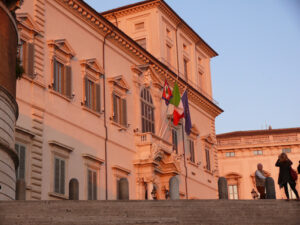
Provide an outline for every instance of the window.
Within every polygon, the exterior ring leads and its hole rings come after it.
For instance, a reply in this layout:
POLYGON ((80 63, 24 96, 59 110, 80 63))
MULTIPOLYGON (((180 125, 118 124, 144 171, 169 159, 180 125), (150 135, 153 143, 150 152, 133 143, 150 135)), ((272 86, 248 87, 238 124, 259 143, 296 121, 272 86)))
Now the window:
POLYGON ((100 85, 95 83, 94 81, 91 81, 86 75, 85 80, 85 106, 91 109, 100 113, 100 85))
POLYGON ((234 185, 228 185, 228 195, 229 199, 236 200, 238 199, 238 189, 236 184, 234 185))
POLYGON ((117 123, 126 127, 127 127, 127 106, 126 99, 123 99, 121 98, 117 95, 113 93, 113 121, 117 123))
POLYGON ((146 49, 146 38, 140 38, 142 39, 137 39, 136 41, 139 45, 145 49, 146 49))
POLYGON ((177 130, 176 129, 172 129, 172 141, 173 151, 175 151, 178 155, 178 143, 177 130))
POLYGON ((34 44, 27 42, 26 42, 23 40, 21 40, 21 44, 18 50, 18 59, 20 60, 20 64, 23 68, 27 76, 32 77, 34 76, 34 44))
POLYGON ((144 88, 141 93, 141 108, 142 126, 142 133, 149 132, 155 133, 154 118, 154 107, 151 95, 148 89, 144 88))
POLYGON ((195 158, 194 145, 194 141, 193 140, 189 140, 189 145, 190 159, 191 162, 195 163, 195 158))
POLYGON ((263 155, 263 151, 261 150, 254 150, 253 153, 255 155, 263 155))
POLYGON ((188 60, 186 59, 183 60, 184 70, 184 76, 187 82, 188 79, 188 60))
POLYGON ((205 149, 206 159, 206 169, 210 171, 211 169, 210 154, 210 152, 208 148, 205 149))
POLYGON ((144 24, 145 26, 144 22, 138 22, 140 23, 136 23, 135 26, 135 30, 139 30, 144 29, 144 24))
POLYGON ((55 165, 54 166, 54 192, 61 194, 65 194, 65 160, 61 158, 55 157, 54 160, 55 165))
POLYGON ((71 98, 71 68, 70 66, 66 66, 62 63, 54 59, 53 66, 54 64, 53 75, 53 90, 54 90, 59 93, 68 97, 71 98))
POLYGON ((235 157, 235 152, 226 152, 225 155, 227 157, 235 157))
POLYGON ((16 178, 19 179, 25 179, 26 165, 26 147, 23 145, 18 143, 16 144, 15 145, 15 149, 18 155, 19 161, 19 166, 16 172, 16 178))
POLYGON ((283 148, 282 151, 282 153, 290 153, 291 151, 291 149, 289 148, 283 148))
POLYGON ((88 200, 97 200, 97 171, 96 171, 89 169, 88 170, 88 183, 87 181, 88 185, 88 200))
POLYGON ((172 47, 168 44, 166 44, 166 58, 168 63, 171 64, 172 60, 171 62, 172 58, 171 59, 172 51, 172 47))

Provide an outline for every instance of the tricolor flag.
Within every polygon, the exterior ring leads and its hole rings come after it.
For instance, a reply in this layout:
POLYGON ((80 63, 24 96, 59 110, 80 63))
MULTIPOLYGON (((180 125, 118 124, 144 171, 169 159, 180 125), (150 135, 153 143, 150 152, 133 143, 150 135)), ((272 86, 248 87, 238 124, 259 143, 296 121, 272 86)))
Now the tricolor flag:
POLYGON ((172 99, 172 92, 168 84, 167 80, 165 80, 165 84, 164 85, 162 97, 165 101, 166 106, 167 105, 169 104, 171 99, 172 99))
POLYGON ((179 88, 177 82, 175 82, 172 94, 173 96, 171 100, 170 99, 170 104, 172 104, 174 105, 173 118, 173 123, 176 127, 177 126, 180 120, 180 119, 184 117, 184 110, 180 95, 179 88))
POLYGON ((188 101, 187 91, 186 90, 182 96, 181 100, 184 108, 185 125, 185 130, 188 135, 191 133, 192 124, 191 121, 189 106, 188 101))

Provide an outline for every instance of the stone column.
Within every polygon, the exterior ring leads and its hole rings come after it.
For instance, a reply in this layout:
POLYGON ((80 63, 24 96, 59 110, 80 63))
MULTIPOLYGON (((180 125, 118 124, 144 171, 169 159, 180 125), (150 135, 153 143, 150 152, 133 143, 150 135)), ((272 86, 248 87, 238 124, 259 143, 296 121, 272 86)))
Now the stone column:
POLYGON ((219 199, 228 199, 228 192, 227 181, 225 177, 219 177, 218 183, 218 187, 219 199))
POLYGON ((265 182, 266 190, 266 199, 276 199, 276 196, 275 185, 274 181, 272 177, 267 177, 265 182))
POLYGON ((148 200, 153 200, 153 198, 151 194, 151 193, 153 189, 153 183, 152 182, 148 182, 147 184, 147 188, 148 200))
POLYGON ((18 157, 14 149, 15 139, 15 123, 18 116, 18 106, 15 99, 16 95, 16 63, 18 39, 18 32, 15 20, 10 10, 14 11, 18 2, 19 1, 6 1, 0 0, 0 19, 1 23, 0 28, 0 82, 0 153, 0 181, 2 181, 0 193, 0 200, 11 200, 15 199, 16 179, 16 169, 18 165, 18 157))

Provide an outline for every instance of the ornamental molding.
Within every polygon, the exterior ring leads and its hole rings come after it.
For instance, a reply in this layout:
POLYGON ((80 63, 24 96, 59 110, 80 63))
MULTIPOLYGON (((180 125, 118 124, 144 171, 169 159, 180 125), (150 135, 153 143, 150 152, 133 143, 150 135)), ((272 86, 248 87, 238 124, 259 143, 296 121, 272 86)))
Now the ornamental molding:
POLYGON ((176 79, 181 92, 188 86, 188 96, 189 100, 194 102, 194 104, 201 108, 210 114, 215 117, 222 113, 224 111, 212 102, 214 101, 207 98, 182 79, 178 77, 175 73, 168 69, 166 65, 162 63, 120 30, 115 26, 95 11, 88 7, 88 5, 81 0, 54 0, 57 2, 71 12, 71 13, 85 21, 97 31, 105 35, 109 35, 110 39, 117 43, 124 49, 141 62, 141 64, 152 64, 152 68, 160 78, 167 79, 169 83, 174 85, 176 79))
POLYGON ((114 77, 108 78, 108 82, 111 83, 116 86, 127 92, 128 90, 129 92, 130 88, 123 75, 118 75, 120 76, 116 76, 114 77))
POLYGON ((104 74, 104 70, 103 69, 95 58, 91 58, 93 59, 89 59, 81 60, 80 63, 85 69, 90 70, 94 73, 99 75, 104 74))
POLYGON ((47 41, 48 46, 54 51, 57 50, 61 51, 64 55, 69 56, 69 58, 71 58, 75 56, 75 52, 72 48, 68 41, 65 39, 59 39, 55 40, 51 40, 47 41))
POLYGON ((28 13, 17 13, 16 16, 18 23, 18 28, 24 28, 29 31, 33 33, 35 35, 33 36, 40 34, 41 31, 39 30, 37 25, 36 23, 28 13))

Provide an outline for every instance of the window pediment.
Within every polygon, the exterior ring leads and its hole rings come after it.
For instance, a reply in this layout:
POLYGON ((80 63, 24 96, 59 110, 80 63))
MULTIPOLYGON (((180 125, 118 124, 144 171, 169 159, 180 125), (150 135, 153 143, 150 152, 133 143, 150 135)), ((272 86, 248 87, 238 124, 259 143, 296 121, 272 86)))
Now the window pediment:
POLYGON ((121 89, 127 92, 128 90, 129 92, 130 88, 128 84, 124 78, 123 75, 118 75, 120 76, 111 77, 113 78, 108 78, 108 82, 109 82, 121 89))
POLYGON ((49 47, 51 48, 53 52, 56 51, 57 51, 70 58, 70 59, 75 56, 75 53, 71 46, 66 39, 60 39, 56 40, 50 40, 47 42, 49 47))
POLYGON ((23 28, 25 28, 27 31, 32 32, 36 35, 40 33, 40 30, 39 30, 37 25, 30 15, 27 13, 18 13, 16 16, 19 23, 18 25, 19 25, 18 27, 22 29, 23 28))
POLYGON ((207 135, 207 136, 202 137, 202 141, 203 140, 207 143, 212 145, 216 143, 215 142, 213 138, 212 139, 211 135, 207 135))
POLYGON ((91 58, 93 59, 88 59, 82 60, 81 59, 80 64, 85 67, 86 70, 90 71, 95 74, 98 74, 100 76, 102 74, 104 74, 104 70, 103 69, 95 58, 91 58))
POLYGON ((151 65, 147 64, 148 65, 136 65, 132 66, 132 71, 139 75, 138 82, 139 83, 146 87, 155 86, 161 89, 163 86, 164 81, 159 77, 151 65))

